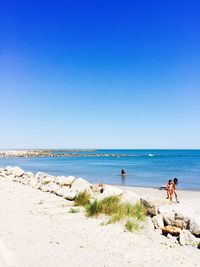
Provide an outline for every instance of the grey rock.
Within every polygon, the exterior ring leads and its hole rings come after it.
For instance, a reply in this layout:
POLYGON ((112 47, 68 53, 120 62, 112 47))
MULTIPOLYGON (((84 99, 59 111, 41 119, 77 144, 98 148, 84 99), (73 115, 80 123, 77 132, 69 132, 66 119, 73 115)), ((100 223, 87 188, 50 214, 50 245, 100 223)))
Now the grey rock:
POLYGON ((23 170, 19 167, 13 167, 11 171, 10 170, 10 174, 14 175, 12 176, 20 177, 24 174, 24 170, 23 170))
POLYGON ((163 215, 161 214, 159 214, 155 216, 152 218, 152 221, 154 225, 155 229, 160 229, 164 227, 163 215))
POLYGON ((147 198, 140 198, 140 201, 141 203, 147 210, 148 215, 152 217, 157 215, 158 211, 157 213, 157 207, 155 203, 151 200, 147 198))
POLYGON ((123 202, 129 203, 133 205, 140 201, 140 196, 137 194, 131 191, 127 191, 123 192, 121 200, 123 202))
POLYGON ((47 177, 52 177, 52 176, 46 173, 42 172, 38 172, 35 174, 35 178, 39 180, 41 180, 47 177))
POLYGON ((195 246, 195 248, 198 244, 198 242, 194 235, 193 235, 187 230, 182 230, 179 236, 179 241, 180 245, 185 246, 183 245, 188 245, 195 246))
POLYGON ((79 193, 80 192, 87 191, 92 193, 91 186, 91 184, 89 182, 82 178, 77 178, 79 179, 76 179, 73 183, 71 187, 72 191, 75 191, 79 193))
POLYGON ((193 235, 200 236, 200 220, 197 220, 200 218, 196 219, 198 218, 192 218, 190 221, 189 226, 189 230, 193 235))
POLYGON ((71 186, 73 182, 74 182, 76 178, 73 176, 58 176, 56 179, 56 183, 60 185, 61 187, 64 186, 71 186))

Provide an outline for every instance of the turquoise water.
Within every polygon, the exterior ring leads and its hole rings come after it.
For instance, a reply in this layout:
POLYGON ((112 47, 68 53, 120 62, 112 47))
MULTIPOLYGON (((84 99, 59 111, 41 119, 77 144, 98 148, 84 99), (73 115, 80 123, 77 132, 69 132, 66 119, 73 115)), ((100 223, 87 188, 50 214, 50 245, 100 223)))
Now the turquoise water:
MULTIPOLYGON (((167 182, 169 178, 178 177, 179 181, 178 187, 181 189, 189 189, 200 190, 200 150, 156 150, 152 149, 150 150, 103 150, 75 152, 83 156, 71 157, 56 157, 34 158, 0 158, 0 167, 12 166, 16 165, 19 166, 25 170, 34 172, 41 171, 56 175, 72 175, 78 177, 82 177, 94 183, 98 183, 101 182, 111 184, 133 186, 158 187, 167 182), (122 179, 120 172, 123 167, 127 173, 126 177, 122 179), (95 156, 97 154, 111 154, 114 156, 95 156), (91 157, 91 154, 95 155, 91 157)), ((55 153, 59 153, 56 150, 55 153)))

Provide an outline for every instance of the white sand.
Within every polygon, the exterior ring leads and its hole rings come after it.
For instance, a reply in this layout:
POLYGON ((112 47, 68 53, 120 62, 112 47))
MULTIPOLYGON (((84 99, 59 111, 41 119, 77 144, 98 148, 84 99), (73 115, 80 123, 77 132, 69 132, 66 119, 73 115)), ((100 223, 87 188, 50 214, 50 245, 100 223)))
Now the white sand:
MULTIPOLYGON (((10 181, 4 178, 0 178, 0 267, 8 266, 23 267, 51 267, 106 266, 163 266, 199 266, 200 258, 200 250, 189 246, 182 247, 178 244, 174 244, 170 239, 153 232, 146 234, 136 234, 125 232, 123 227, 119 224, 103 226, 101 224, 104 219, 98 219, 86 218, 82 212, 74 214, 68 213, 70 207, 64 207, 67 201, 52 194, 42 192, 31 187, 10 181)), ((200 192, 180 191, 180 201, 192 206, 200 215, 200 192)), ((158 197, 165 198, 165 192, 154 189, 138 188, 128 188, 140 194, 152 195, 158 197)))

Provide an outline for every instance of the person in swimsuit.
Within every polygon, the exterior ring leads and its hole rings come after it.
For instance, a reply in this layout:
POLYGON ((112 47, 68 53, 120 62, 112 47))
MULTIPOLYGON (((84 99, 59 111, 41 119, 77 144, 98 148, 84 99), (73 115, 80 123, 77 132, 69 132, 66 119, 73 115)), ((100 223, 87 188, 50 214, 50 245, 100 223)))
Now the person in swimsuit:
POLYGON ((121 171, 121 175, 124 176, 126 175, 126 173, 125 169, 122 169, 121 171))
POLYGON ((178 195, 176 189, 177 184, 178 186, 178 180, 179 179, 175 178, 173 180, 173 192, 175 196, 176 202, 179 203, 180 203, 178 199, 178 195))
POLYGON ((168 200, 172 201, 172 198, 174 190, 174 186, 172 180, 169 180, 168 183, 165 188, 167 192, 167 198, 165 199, 170 199, 168 200))

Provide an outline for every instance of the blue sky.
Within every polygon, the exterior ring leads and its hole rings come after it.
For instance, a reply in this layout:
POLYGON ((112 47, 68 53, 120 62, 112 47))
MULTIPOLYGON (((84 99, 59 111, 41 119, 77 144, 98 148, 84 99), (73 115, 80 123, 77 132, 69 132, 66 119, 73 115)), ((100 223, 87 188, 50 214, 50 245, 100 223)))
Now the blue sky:
POLYGON ((80 1, 4 1, 0 5, 0 118, 1 125, 0 148, 200 148, 200 48, 200 2, 196 0, 190 1, 143 1, 106 1, 102 0, 80 1))

